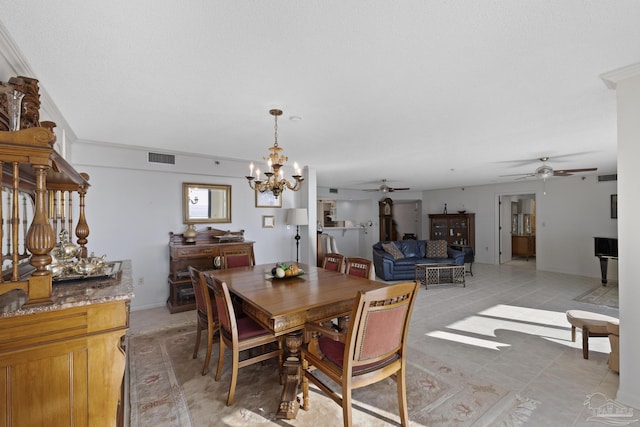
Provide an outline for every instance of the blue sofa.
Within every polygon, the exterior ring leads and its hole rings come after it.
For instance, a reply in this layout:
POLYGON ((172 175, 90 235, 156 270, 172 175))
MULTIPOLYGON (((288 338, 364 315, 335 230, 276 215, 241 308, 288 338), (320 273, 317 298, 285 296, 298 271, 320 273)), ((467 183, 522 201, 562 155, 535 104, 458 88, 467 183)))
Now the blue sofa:
POLYGON ((376 276, 386 281, 405 280, 414 280, 415 276, 415 264, 429 264, 448 263, 464 265, 465 252, 459 250, 453 249, 447 245, 445 241, 407 240, 401 240, 403 241, 379 242, 373 245, 373 260, 376 276), (394 249, 387 246, 387 250, 382 246, 389 243, 393 244, 400 252, 390 250, 396 254, 389 253, 389 249, 394 249))

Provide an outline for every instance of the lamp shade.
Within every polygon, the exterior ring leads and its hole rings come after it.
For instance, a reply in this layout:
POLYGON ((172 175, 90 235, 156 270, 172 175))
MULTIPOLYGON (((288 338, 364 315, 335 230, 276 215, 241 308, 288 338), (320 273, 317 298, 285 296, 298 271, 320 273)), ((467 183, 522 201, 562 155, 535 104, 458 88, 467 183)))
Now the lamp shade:
POLYGON ((289 225, 308 225, 308 216, 306 208, 292 208, 287 211, 286 224, 289 225))

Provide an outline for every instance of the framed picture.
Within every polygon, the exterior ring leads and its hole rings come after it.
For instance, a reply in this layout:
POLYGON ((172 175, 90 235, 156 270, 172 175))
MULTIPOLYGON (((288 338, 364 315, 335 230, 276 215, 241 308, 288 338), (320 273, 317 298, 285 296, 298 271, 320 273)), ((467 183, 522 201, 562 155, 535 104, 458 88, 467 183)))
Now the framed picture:
POLYGON ((255 190, 255 206, 259 208, 273 207, 278 208, 282 208, 282 195, 276 198, 271 191, 261 192, 255 190))
POLYGON ((275 216, 268 215, 264 215, 263 217, 262 215, 262 227, 265 228, 275 228, 275 216))
POLYGON ((610 204, 611 204, 610 208, 611 212, 611 218, 613 219, 617 219, 617 194, 612 194, 611 196, 611 200, 610 204))

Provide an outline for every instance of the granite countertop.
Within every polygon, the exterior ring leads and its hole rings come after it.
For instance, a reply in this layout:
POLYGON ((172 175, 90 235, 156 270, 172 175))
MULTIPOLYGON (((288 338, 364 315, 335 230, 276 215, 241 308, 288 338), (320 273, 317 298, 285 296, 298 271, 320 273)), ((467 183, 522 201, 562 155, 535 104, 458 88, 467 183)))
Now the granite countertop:
POLYGON ((89 305, 121 300, 129 300, 133 298, 132 264, 130 260, 122 260, 121 265, 121 271, 114 277, 96 278, 54 283, 52 289, 53 304, 22 307, 26 301, 26 293, 21 290, 14 290, 0 296, 0 318, 18 316, 64 309, 77 306, 89 305))

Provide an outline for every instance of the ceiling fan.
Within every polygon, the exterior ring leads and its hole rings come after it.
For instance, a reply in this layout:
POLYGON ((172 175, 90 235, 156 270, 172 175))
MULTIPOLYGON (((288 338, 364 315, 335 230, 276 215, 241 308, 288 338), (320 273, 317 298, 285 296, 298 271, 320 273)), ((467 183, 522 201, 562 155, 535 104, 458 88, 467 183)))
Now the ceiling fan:
POLYGON ((403 188, 397 188, 391 187, 387 185, 387 181, 386 179, 382 179, 382 183, 378 188, 374 189, 366 189, 362 191, 378 191, 384 193, 392 192, 397 191, 409 190, 411 189, 407 187, 403 188))
POLYGON ((590 168, 568 169, 555 170, 550 166, 545 163, 549 160, 549 157, 540 157, 539 160, 543 163, 534 172, 530 173, 523 174, 501 175, 502 177, 509 176, 522 176, 516 179, 525 179, 530 177, 534 177, 545 180, 546 179, 553 176, 570 176, 575 173, 596 171, 598 168, 590 168))

